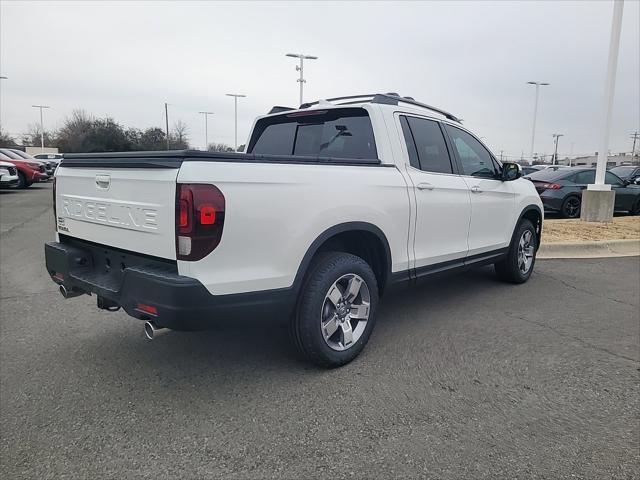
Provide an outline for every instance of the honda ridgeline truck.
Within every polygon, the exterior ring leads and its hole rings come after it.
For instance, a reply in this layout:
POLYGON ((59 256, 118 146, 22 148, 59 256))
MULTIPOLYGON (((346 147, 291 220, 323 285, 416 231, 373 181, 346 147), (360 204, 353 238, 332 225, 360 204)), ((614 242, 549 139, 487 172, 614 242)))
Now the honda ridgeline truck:
POLYGON ((492 263, 499 278, 521 284, 532 275, 542 227, 543 207, 532 183, 522 178, 518 164, 498 162, 489 149, 452 114, 396 94, 377 94, 335 98, 301 105, 299 109, 277 107, 254 123, 245 154, 186 151, 66 154, 55 174, 54 203, 57 241, 45 244, 46 269, 65 297, 94 294, 100 309, 123 310, 144 322, 148 338, 167 330, 192 330, 242 316, 290 318, 293 343, 306 358, 324 367, 345 365, 362 351, 374 328, 379 299, 394 286, 407 285, 432 274, 492 263))

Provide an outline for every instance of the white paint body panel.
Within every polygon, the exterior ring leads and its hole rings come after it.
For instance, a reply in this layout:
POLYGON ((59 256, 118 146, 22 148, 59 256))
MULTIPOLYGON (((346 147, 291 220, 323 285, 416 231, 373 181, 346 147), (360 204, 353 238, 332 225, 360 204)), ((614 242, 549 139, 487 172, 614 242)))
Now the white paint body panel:
POLYGON ((199 279, 213 294, 224 294, 290 287, 304 255, 312 242, 326 230, 338 224, 349 222, 366 222, 375 225, 385 233, 391 250, 393 272, 409 269, 407 239, 410 218, 407 187, 401 175, 395 167, 291 164, 201 162, 192 161, 183 163, 178 178, 179 183, 213 183, 224 193, 226 202, 225 223, 221 242, 213 252, 198 262, 178 261, 180 274, 199 279))
POLYGON ((177 169, 101 169, 57 167, 56 175, 56 213, 59 232, 86 240, 123 249, 169 259, 175 259, 175 200, 177 169))

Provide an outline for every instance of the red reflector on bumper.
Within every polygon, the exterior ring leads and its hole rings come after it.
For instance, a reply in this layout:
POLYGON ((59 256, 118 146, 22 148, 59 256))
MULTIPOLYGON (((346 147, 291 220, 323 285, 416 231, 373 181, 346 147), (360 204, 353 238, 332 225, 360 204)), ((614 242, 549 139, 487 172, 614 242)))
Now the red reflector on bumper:
POLYGON ((156 307, 140 303, 139 302, 136 306, 136 310, 141 311, 141 312, 153 315, 157 315, 157 309, 156 307))
POLYGON ((57 272, 53 275, 53 279, 54 278, 60 281, 64 281, 64 275, 62 273, 58 272, 57 272))

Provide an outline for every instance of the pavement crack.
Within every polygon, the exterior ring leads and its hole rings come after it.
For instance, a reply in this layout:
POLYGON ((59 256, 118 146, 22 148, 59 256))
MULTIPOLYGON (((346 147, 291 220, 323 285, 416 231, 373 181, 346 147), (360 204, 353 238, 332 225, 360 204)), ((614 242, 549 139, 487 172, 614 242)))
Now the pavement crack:
POLYGON ((579 337, 569 334, 563 332, 547 324, 526 318, 511 312, 504 312, 510 316, 519 319, 525 322, 545 328, 553 332, 560 337, 573 339, 586 347, 597 350, 615 357, 633 362, 633 363, 640 364, 640 360, 617 353, 589 342, 579 337))
POLYGON ((14 225, 6 230, 7 231, 0 232, 0 236, 5 236, 11 233, 15 230, 18 229, 26 224, 30 222, 33 222, 34 218, 38 218, 50 212, 51 210, 51 206, 47 206, 46 208, 42 210, 34 216, 29 218, 18 224, 14 225))
POLYGON ((636 308, 639 306, 637 305, 628 303, 618 299, 604 295, 600 295, 595 292, 580 288, 562 279, 549 274, 548 273, 536 272, 536 276, 537 275, 545 276, 562 284, 565 286, 582 293, 608 300, 624 305, 629 306, 636 308))

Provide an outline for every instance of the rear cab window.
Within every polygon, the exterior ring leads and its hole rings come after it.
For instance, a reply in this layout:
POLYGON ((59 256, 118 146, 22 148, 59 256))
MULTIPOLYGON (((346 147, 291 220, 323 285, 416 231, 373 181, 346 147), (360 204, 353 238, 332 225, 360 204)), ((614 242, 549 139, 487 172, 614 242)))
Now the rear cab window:
POLYGON ((300 111, 289 114, 263 118, 257 121, 246 153, 269 155, 287 155, 363 159, 377 159, 377 151, 371 121, 366 110, 362 108, 338 108, 334 109, 300 111))

